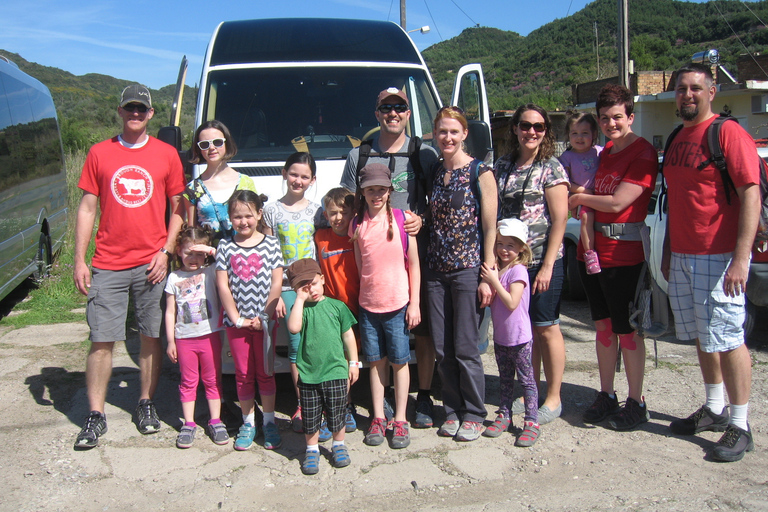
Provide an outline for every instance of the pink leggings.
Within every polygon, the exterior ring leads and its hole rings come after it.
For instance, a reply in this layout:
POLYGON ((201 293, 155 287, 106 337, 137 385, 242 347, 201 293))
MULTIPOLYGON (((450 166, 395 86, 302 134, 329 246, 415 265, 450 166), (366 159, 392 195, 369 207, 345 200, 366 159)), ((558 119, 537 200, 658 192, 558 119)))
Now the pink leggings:
POLYGON ((263 396, 275 395, 276 391, 276 385, 274 376, 267 375, 264 365, 263 331, 251 331, 247 329, 240 329, 227 327, 226 331, 235 367, 236 387, 239 400, 255 399, 256 393, 255 383, 258 382, 259 393, 263 396))
POLYGON ((207 399, 221 399, 221 369, 222 361, 221 356, 222 342, 218 331, 199 337, 176 340, 178 362, 180 367, 181 379, 179 387, 181 402, 195 402, 199 381, 202 380, 204 385, 207 399))

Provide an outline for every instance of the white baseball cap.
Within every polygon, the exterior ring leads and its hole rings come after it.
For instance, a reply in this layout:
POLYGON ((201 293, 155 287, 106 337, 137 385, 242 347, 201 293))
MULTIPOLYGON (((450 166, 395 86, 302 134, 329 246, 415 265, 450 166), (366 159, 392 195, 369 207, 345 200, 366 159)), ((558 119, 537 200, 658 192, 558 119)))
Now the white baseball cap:
POLYGON ((509 218, 498 221, 497 226, 497 230, 500 235, 513 237, 527 244, 528 236, 528 229, 527 225, 518 219, 514 218, 509 218))

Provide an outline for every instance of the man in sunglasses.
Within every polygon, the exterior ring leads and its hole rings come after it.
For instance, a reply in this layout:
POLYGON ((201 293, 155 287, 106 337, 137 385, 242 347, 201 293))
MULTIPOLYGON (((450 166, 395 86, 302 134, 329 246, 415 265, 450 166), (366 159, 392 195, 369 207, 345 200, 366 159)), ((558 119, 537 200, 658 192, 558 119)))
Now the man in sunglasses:
POLYGON ((130 292, 133 298, 141 345, 139 358, 140 376, 140 399, 136 411, 136 426, 142 434, 154 433, 161 427, 152 399, 159 379, 163 350, 159 337, 162 317, 161 302, 169 262, 181 224, 180 196, 185 186, 181 162, 174 148, 147 134, 147 124, 154 114, 149 89, 136 83, 123 89, 118 109, 123 125, 121 134, 93 146, 88 153, 78 186, 84 192, 77 212, 74 265, 74 279, 77 289, 88 298, 86 313, 90 330, 91 345, 86 364, 86 384, 90 411, 75 442, 75 449, 88 449, 97 446, 99 437, 107 431, 105 401, 112 368, 112 355, 115 342, 126 339, 125 322, 130 292), (101 211, 92 262, 92 274, 85 259, 99 207, 101 211), (165 219, 168 199, 174 213, 168 228, 165 219))
MULTIPOLYGON (((427 185, 431 179, 430 171, 438 158, 437 152, 430 145, 422 144, 418 137, 410 138, 405 132, 411 117, 410 105, 406 92, 396 87, 389 87, 378 94, 374 114, 380 126, 379 134, 349 152, 340 185, 354 192, 358 186, 358 171, 368 163, 380 163, 388 166, 391 172, 394 191, 391 196, 391 207, 408 211, 410 215, 406 216, 405 229, 409 234, 416 235, 422 268, 426 268, 425 260, 428 234, 426 229, 422 229, 424 216, 427 208, 427 185)), ((430 392, 434 370, 435 353, 427 326, 425 288, 422 284, 422 323, 412 330, 416 340, 415 349, 418 366, 419 388, 416 407, 416 415, 413 427, 426 428, 433 426, 430 392)), ((387 399, 385 405, 393 403, 391 397, 391 388, 387 388, 387 399)), ((385 411, 389 420, 389 411, 385 411)))

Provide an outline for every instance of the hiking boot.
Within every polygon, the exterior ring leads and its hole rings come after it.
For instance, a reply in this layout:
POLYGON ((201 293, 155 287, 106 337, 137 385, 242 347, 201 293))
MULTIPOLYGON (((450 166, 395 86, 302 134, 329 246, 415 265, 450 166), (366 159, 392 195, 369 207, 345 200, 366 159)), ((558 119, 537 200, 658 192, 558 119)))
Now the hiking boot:
POLYGON ((459 421, 456 419, 447 419, 441 426, 438 431, 438 435, 442 437, 455 437, 459 429, 460 425, 459 421))
POLYGON ((382 444, 385 440, 386 424, 386 420, 383 418, 374 418, 371 423, 369 428, 364 438, 364 444, 371 446, 377 446, 382 444))
POLYGON ((192 426, 183 425, 178 435, 177 434, 176 444, 177 448, 184 449, 191 447, 193 444, 195 435, 197 428, 192 426))
POLYGON ((332 438, 332 434, 327 426, 327 422, 324 416, 323 416, 321 425, 319 429, 319 442, 326 442, 332 438))
POLYGON ((583 415, 583 421, 586 423, 597 423, 602 421, 609 416, 618 413, 620 409, 619 403, 616 395, 614 391, 614 398, 611 398, 607 392, 601 391, 598 394, 594 402, 583 415))
POLYGON ((399 449, 407 447, 410 443, 409 424, 405 421, 393 421, 393 435, 391 441, 391 447, 394 449, 399 449))
POLYGON ((264 434, 264 446, 266 449, 273 450, 278 448, 281 446, 282 440, 277 425, 273 422, 271 422, 266 424, 263 428, 264 434))
POLYGON ((608 425, 612 430, 623 431, 631 430, 642 424, 650 420, 650 414, 644 401, 642 405, 635 400, 628 397, 624 407, 609 420, 608 425))
POLYGON ((292 430, 297 433, 303 433, 303 426, 302 411, 301 406, 298 406, 295 412, 291 418, 291 422, 292 430))
POLYGON ((356 409, 353 403, 349 402, 346 406, 345 415, 345 432, 348 433, 355 432, 357 428, 356 417, 356 409))
POLYGON ((239 429, 237 436, 234 442, 234 449, 240 451, 249 449, 252 445, 258 429, 254 426, 247 423, 244 423, 239 429))
POLYGON ((433 426, 433 401, 428 397, 423 399, 417 399, 415 410, 415 420, 413 423, 414 428, 429 428, 433 426))
POLYGON ((211 439, 215 444, 220 445, 226 445, 229 440, 229 436, 224 423, 220 421, 217 423, 209 423, 207 429, 208 427, 208 433, 211 439))
POLYGON ((479 438, 482 433, 483 429, 482 423, 473 421, 464 421, 461 425, 456 434, 455 439, 458 441, 468 442, 473 441, 479 438))
POLYGON ((530 421, 525 421, 523 431, 516 441, 515 441, 514 445, 518 447, 529 447, 533 446, 536 442, 538 438, 540 431, 540 424, 530 421))
POLYGON ((694 435, 704 431, 724 432, 728 426, 729 416, 724 409, 721 415, 715 414, 708 406, 704 405, 688 417, 684 419, 678 419, 671 422, 669 426, 670 430, 675 434, 680 435, 694 435))
POLYGON ((730 423, 727 428, 714 448, 712 452, 712 458, 717 461, 728 462, 732 462, 741 460, 746 452, 753 451, 754 445, 751 430, 744 430, 730 423))
POLYGON ((107 424, 105 415, 97 411, 91 411, 86 418, 83 426, 77 437, 74 445, 74 449, 79 450, 83 450, 90 449, 97 446, 99 437, 107 432, 107 424))
POLYGON ((137 429, 142 434, 149 434, 156 433, 160 428, 160 423, 153 400, 148 399, 141 399, 138 404, 135 412, 137 429))

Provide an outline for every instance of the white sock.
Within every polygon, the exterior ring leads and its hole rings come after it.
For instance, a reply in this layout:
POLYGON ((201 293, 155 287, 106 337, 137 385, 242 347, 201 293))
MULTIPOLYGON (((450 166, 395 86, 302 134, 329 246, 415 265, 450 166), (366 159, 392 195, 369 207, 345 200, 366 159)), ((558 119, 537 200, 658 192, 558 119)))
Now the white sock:
POLYGON ((313 451, 315 452, 319 452, 319 449, 318 444, 311 444, 313 445, 308 444, 306 448, 307 453, 308 452, 313 451))
POLYGON ((345 441, 344 440, 338 441, 334 440, 332 443, 332 447, 341 446, 345 445, 345 441))
POLYGON ((263 412, 263 424, 265 427, 270 423, 275 423, 275 412, 263 412))
POLYGON ((255 424, 255 412, 253 413, 247 414, 243 414, 243 422, 252 426, 256 425, 255 424))
POLYGON ((749 403, 741 405, 730 404, 730 418, 729 423, 738 427, 744 430, 748 430, 747 415, 748 417, 748 407, 749 403))
POLYGON ((717 384, 705 384, 706 401, 705 405, 715 414, 721 415, 725 406, 724 391, 724 386, 722 382, 717 384))

